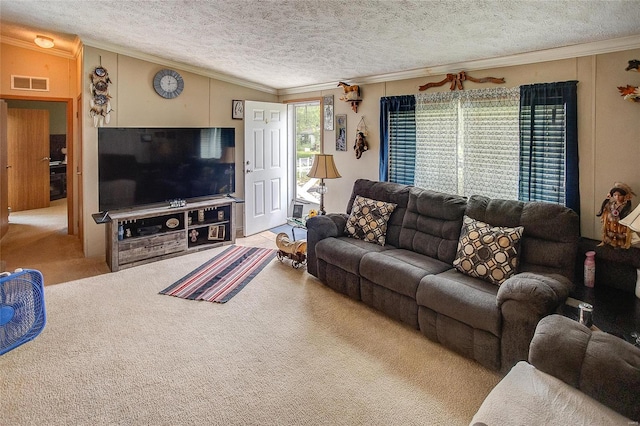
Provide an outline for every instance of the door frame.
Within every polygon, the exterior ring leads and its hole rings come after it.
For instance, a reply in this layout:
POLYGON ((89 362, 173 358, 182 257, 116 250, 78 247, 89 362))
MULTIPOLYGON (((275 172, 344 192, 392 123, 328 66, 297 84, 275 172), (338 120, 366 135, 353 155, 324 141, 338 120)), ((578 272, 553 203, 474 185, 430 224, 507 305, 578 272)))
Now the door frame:
POLYGON ((73 120, 74 102, 73 98, 41 97, 10 95, 0 94, 0 99, 9 100, 57 102, 62 102, 66 103, 66 125, 67 131, 66 135, 67 147, 67 165, 66 169, 67 179, 67 229, 69 235, 74 235, 73 217, 74 217, 73 178, 74 149, 73 151, 74 141, 73 137, 74 131, 73 120))
MULTIPOLYGON (((243 236, 255 234, 257 228, 259 233, 272 227, 284 224, 288 215, 288 208, 290 196, 288 184, 290 179, 290 171, 288 153, 288 122, 287 105, 280 102, 270 102, 245 100, 244 116, 243 165, 244 187, 244 195, 243 236), (257 111, 264 109, 264 115, 261 119, 265 126, 261 130, 273 128, 273 122, 268 114, 276 108, 279 112, 279 117, 280 139, 279 153, 282 166, 276 169, 285 173, 280 175, 282 182, 279 186, 279 208, 265 213, 260 220, 261 224, 255 227, 249 232, 249 215, 253 213, 252 209, 255 205, 255 192, 250 190, 248 181, 253 179, 253 174, 249 180, 248 173, 254 173, 256 166, 253 162, 253 158, 248 158, 249 153, 248 144, 253 136, 252 132, 248 132, 248 127, 254 126, 257 121, 253 116, 255 106, 257 111), (262 228, 266 224, 270 227, 262 228)), ((274 176, 273 167, 270 171, 267 167, 260 169, 260 173, 274 176)), ((265 140, 265 145, 269 146, 270 151, 268 157, 272 157, 273 145, 265 140)), ((272 195, 271 191, 267 189, 266 194, 272 195)), ((263 199, 263 203, 267 205, 268 201, 263 199)), ((272 134, 264 135, 269 138, 272 134)), ((263 153, 263 158, 268 156, 263 153)))

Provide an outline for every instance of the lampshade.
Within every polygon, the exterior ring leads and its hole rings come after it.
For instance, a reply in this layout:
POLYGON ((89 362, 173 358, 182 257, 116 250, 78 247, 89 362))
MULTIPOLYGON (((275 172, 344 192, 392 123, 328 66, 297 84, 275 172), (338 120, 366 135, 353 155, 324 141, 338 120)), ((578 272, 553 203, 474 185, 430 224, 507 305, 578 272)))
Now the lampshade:
POLYGON ((640 232, 640 205, 638 205, 632 212, 619 221, 619 223, 630 228, 632 231, 640 232))
POLYGON ((51 38, 46 36, 38 35, 37 36, 34 40, 35 44, 42 48, 50 48, 54 47, 54 40, 51 38))
POLYGON ((220 162, 224 164, 234 164, 235 162, 235 148, 231 147, 225 147, 223 151, 222 158, 221 156, 220 162))
MULTIPOLYGON (((619 221, 619 223, 627 227, 636 232, 631 235, 631 244, 635 246, 636 245, 640 244, 640 205, 638 205, 632 212, 619 221)), ((640 273, 639 271, 638 281, 640 287, 640 273)))
POLYGON ((312 165, 311 169, 307 175, 309 177, 323 179, 329 179, 340 178, 341 176, 337 170, 334 162, 333 155, 321 154, 316 154, 312 165))

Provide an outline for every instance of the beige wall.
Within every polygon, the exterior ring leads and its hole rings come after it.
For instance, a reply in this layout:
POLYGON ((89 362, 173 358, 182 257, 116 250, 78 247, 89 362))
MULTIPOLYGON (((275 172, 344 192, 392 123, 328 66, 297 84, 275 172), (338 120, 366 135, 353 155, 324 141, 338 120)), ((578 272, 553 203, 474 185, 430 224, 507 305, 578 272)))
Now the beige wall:
MULTIPOLYGON (((95 66, 101 64, 108 70, 113 83, 110 87, 113 109, 111 126, 228 126, 236 128, 236 160, 239 164, 243 161, 244 120, 231 120, 231 100, 279 101, 334 95, 334 114, 347 114, 348 152, 335 152, 335 131, 325 131, 323 141, 325 153, 334 154, 342 179, 327 180, 326 206, 328 211, 344 211, 354 181, 358 178, 378 179, 379 160, 379 97, 417 93, 419 85, 441 80, 443 75, 362 85, 362 101, 356 114, 347 103, 340 101, 341 88, 277 97, 271 94, 206 77, 178 69, 185 79, 185 88, 181 96, 173 100, 162 99, 154 91, 151 82, 154 74, 165 66, 86 46, 77 61, 1 44, 0 94, 73 98, 83 96, 82 117, 82 180, 84 187, 83 221, 85 254, 89 256, 104 255, 104 228, 92 221, 91 214, 98 210, 97 179, 97 131, 89 117, 89 75, 95 66), (52 92, 10 91, 10 74, 50 77, 52 84, 52 92), (363 116, 367 127, 370 150, 357 160, 352 149, 356 127, 363 116)), ((599 239, 599 222, 595 214, 602 200, 615 181, 626 181, 640 196, 640 103, 625 102, 619 95, 617 87, 629 84, 640 87, 640 73, 623 71, 629 59, 640 59, 640 49, 543 63, 468 72, 475 77, 504 77, 508 87, 531 83, 578 80, 579 148, 580 161, 581 227, 584 236, 599 239)), ((243 196, 244 175, 238 173, 235 180, 239 195, 243 196)), ((487 86, 467 81, 464 89, 482 88, 487 86)), ((449 89, 445 86, 431 91, 449 89)), ((637 196, 634 206, 640 202, 637 196)))
POLYGON ((40 51, 26 49, 2 43, 0 47, 0 94, 5 95, 56 98, 71 98, 75 95, 76 76, 75 72, 76 60, 48 54, 44 50, 40 51), (47 78, 49 79, 50 88, 49 92, 37 91, 11 90, 11 75, 16 75, 47 78))
MULTIPOLYGON (((183 78, 185 83, 184 89, 180 96, 174 99, 163 99, 154 91, 152 83, 154 75, 166 66, 91 47, 85 45, 83 60, 83 112, 88 112, 90 107, 89 76, 96 66, 101 65, 107 69, 112 83, 109 87, 113 112, 108 127, 169 127, 174 126, 197 127, 234 127, 236 131, 236 163, 243 163, 244 121, 231 119, 232 99, 267 101, 276 102, 276 96, 263 92, 209 78, 176 68, 183 78)), ((94 224, 91 214, 98 211, 97 139, 98 131, 88 114, 83 125, 83 173, 84 203, 84 239, 85 255, 90 256, 104 254, 105 247, 104 226, 94 224)), ((236 194, 242 198, 244 181, 242 173, 236 173, 236 194)), ((241 208, 239 208, 237 219, 241 220, 241 208)))
MULTIPOLYGON (((621 52, 526 65, 474 71, 467 73, 474 77, 505 77, 505 87, 513 87, 525 84, 578 80, 578 119, 581 209, 581 233, 586 237, 600 240, 600 221, 595 215, 606 194, 616 181, 623 181, 630 185, 639 196, 632 201, 634 206, 640 204, 640 103, 624 101, 616 88, 628 84, 640 86, 640 73, 624 71, 629 59, 640 59, 640 49, 621 52)), ((361 85, 363 101, 355 114, 347 103, 338 100, 342 93, 340 88, 330 90, 283 96, 282 100, 301 99, 314 96, 334 95, 335 114, 347 114, 348 152, 335 152, 335 131, 324 131, 324 152, 334 155, 337 167, 343 178, 326 181, 328 190, 325 200, 327 211, 344 211, 354 181, 358 178, 378 179, 379 135, 379 97, 419 93, 419 86, 429 82, 436 82, 444 79, 445 75, 361 85), (352 149, 356 127, 363 115, 368 129, 370 150, 357 160, 352 149)), ((465 81, 464 86, 466 90, 487 87, 490 83, 482 84, 465 81)), ((448 84, 440 88, 433 88, 428 91, 449 91, 448 84)))

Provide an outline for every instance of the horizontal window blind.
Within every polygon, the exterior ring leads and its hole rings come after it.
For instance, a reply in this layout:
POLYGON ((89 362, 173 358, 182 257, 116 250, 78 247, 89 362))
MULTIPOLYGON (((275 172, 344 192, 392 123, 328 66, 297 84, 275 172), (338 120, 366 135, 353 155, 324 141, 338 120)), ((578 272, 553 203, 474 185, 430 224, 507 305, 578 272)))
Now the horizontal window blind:
POLYGON ((416 139, 415 111, 390 111, 389 116, 389 181, 413 186, 415 179, 416 139))
POLYGON ((554 105, 548 105, 522 106, 520 113, 520 123, 522 160, 520 164, 520 187, 521 199, 525 201, 543 201, 557 203, 565 205, 565 155, 566 149, 565 126, 565 108, 561 103, 554 105))

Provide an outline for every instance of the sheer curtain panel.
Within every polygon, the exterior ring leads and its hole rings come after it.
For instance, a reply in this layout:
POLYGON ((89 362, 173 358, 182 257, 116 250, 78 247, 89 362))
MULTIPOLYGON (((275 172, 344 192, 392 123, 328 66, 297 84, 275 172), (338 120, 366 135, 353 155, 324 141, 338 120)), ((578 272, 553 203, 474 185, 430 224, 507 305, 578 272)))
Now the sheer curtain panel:
POLYGON ((518 88, 491 88, 486 89, 418 95, 416 104, 417 148, 416 185, 444 192, 467 196, 479 194, 495 198, 518 199, 518 176, 519 154, 518 117, 520 92, 518 88))

